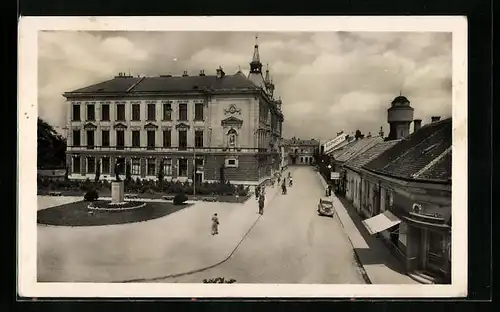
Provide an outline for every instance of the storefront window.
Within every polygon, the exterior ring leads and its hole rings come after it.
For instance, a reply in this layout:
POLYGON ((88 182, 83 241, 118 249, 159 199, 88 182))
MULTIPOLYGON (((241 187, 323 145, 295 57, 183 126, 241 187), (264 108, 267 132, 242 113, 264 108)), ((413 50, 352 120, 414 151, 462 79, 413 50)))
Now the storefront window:
POLYGON ((403 222, 399 224, 399 241, 402 245, 406 247, 407 245, 407 225, 403 222))

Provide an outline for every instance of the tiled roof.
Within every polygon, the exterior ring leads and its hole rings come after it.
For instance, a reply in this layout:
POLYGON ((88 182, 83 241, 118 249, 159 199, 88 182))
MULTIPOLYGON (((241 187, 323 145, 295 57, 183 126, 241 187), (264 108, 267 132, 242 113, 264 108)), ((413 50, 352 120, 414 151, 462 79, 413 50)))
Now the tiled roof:
POLYGON ((126 93, 147 92, 180 92, 208 90, 230 90, 253 89, 258 89, 254 84, 241 73, 237 73, 233 75, 226 75, 220 79, 215 76, 173 76, 145 77, 141 78, 133 77, 115 77, 114 79, 94 85, 69 92, 69 94, 74 93, 126 93))
POLYGON ((446 180, 451 179, 452 161, 452 154, 451 150, 440 159, 433 165, 418 176, 419 179, 430 180, 446 180))
POLYGON ((398 140, 392 140, 394 141, 380 142, 374 146, 352 158, 346 162, 345 166, 353 169, 358 170, 363 166, 380 155, 382 153, 393 146, 400 141, 398 140))
POLYGON ((67 93, 125 93, 128 89, 141 80, 141 78, 133 77, 121 77, 117 78, 82 88, 69 92, 67 93))
MULTIPOLYGON (((374 172, 404 179, 416 179, 413 175, 422 170, 451 147, 452 141, 452 119, 450 118, 444 120, 432 123, 424 126, 406 138, 402 140, 363 167, 374 172)), ((436 164, 437 169, 448 171, 443 173, 437 174, 436 180, 443 182, 448 182, 447 177, 451 177, 451 166, 446 167, 446 163, 447 155, 443 161, 442 165, 436 164)), ((428 178, 423 178, 423 174, 418 179, 433 180, 429 177, 433 176, 434 169, 430 168, 427 174, 428 178)))
POLYGON ((349 148, 356 143, 353 141, 345 140, 337 146, 331 151, 330 150, 329 155, 335 159, 342 154, 349 148))
POLYGON ((308 146, 318 146, 320 142, 314 139, 309 140, 291 139, 284 139, 283 142, 285 145, 289 145, 308 146))
POLYGON ((364 138, 357 140, 353 141, 354 144, 344 151, 345 152, 339 155, 339 156, 335 158, 336 161, 341 162, 345 162, 362 152, 371 147, 375 144, 383 141, 383 137, 373 137, 369 138, 364 138))

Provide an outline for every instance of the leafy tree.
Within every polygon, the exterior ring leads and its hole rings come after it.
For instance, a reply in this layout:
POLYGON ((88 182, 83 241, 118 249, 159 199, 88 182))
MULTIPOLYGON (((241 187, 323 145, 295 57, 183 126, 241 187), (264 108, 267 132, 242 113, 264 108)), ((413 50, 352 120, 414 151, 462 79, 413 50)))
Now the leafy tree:
POLYGON ((95 178, 95 182, 98 182, 100 177, 100 160, 96 163, 95 178))
POLYGON ((37 123, 37 167, 41 169, 44 168, 61 168, 65 167, 66 161, 66 139, 55 131, 54 127, 49 124, 40 118, 38 118, 37 123))
POLYGON ((164 174, 164 161, 163 158, 160 162, 160 166, 158 172, 158 182, 160 186, 163 184, 164 174))
POLYGON ((131 171, 131 167, 130 162, 127 162, 126 165, 125 169, 126 181, 128 182, 132 180, 131 171))

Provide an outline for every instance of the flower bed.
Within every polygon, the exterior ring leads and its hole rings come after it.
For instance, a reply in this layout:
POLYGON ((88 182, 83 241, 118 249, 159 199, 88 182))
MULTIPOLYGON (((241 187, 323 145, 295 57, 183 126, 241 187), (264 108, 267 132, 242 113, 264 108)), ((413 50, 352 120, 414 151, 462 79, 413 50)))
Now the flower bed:
MULTIPOLYGON (((205 182, 198 184, 194 188, 192 183, 174 181, 176 182, 164 181, 161 183, 150 180, 138 180, 125 180, 125 192, 136 194, 138 198, 143 198, 160 199, 164 196, 174 196, 177 194, 183 193, 187 195, 191 198, 191 194, 195 194, 197 198, 209 197, 212 198, 217 198, 217 201, 244 202, 250 192, 248 187, 241 185, 235 185, 228 182, 226 183, 212 182, 214 183, 205 182), (235 199, 237 194, 240 199, 235 199)), ((38 195, 47 195, 54 192, 58 192, 62 195, 67 196, 81 196, 86 192, 90 190, 94 190, 98 191, 100 197, 107 197, 111 196, 111 182, 104 180, 96 182, 88 179, 84 181, 78 180, 64 180, 56 181, 48 179, 38 178, 38 195)))
POLYGON ((93 202, 86 207, 90 210, 99 211, 109 211, 107 212, 116 211, 125 211, 138 209, 146 207, 146 203, 143 202, 129 201, 122 203, 113 203, 109 201, 95 201, 97 202, 93 202))

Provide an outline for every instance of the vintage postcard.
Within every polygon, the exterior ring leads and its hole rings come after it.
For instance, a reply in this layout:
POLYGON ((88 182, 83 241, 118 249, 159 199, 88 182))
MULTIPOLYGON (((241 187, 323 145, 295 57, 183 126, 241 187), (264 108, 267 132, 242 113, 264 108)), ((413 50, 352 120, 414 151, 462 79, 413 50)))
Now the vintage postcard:
POLYGON ((25 17, 20 20, 19 44, 18 293, 27 297, 349 297, 466 297, 467 293, 467 21, 464 17, 25 17))

